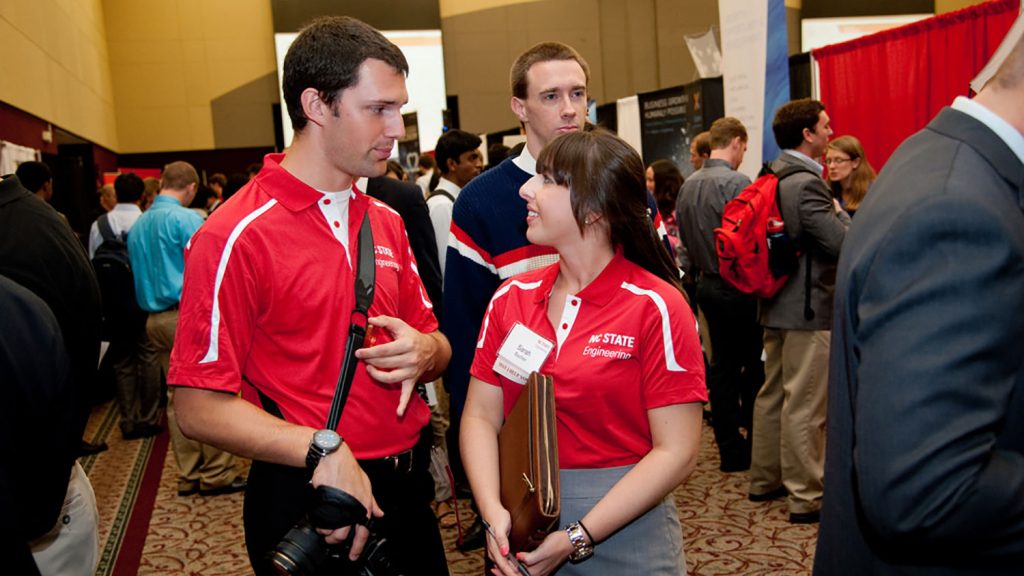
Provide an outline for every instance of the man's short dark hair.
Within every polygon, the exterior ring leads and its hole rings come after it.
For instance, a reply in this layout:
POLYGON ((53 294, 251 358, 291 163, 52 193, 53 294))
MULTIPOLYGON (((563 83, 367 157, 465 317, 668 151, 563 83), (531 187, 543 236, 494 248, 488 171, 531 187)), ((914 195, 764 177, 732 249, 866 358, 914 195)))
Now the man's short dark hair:
POLYGON ((34 193, 39 191, 46 183, 52 180, 51 172, 47 165, 41 162, 33 161, 27 161, 18 165, 15 173, 21 183, 25 188, 34 193))
POLYGON ((466 152, 478 149, 482 142, 479 137, 471 133, 456 129, 452 129, 442 134, 437 143, 435 150, 435 158, 441 173, 446 174, 450 171, 447 162, 450 158, 458 163, 461 155, 466 152))
POLYGON ((588 64, 578 52, 570 46, 557 42, 544 42, 534 46, 519 56, 513 64, 510 73, 510 83, 513 96, 524 100, 527 96, 528 88, 527 73, 534 64, 550 61, 565 60, 572 60, 577 62, 583 70, 587 84, 589 85, 590 73, 588 64))
POLYGON ((782 149, 795 149, 804 141, 803 130, 807 128, 813 132, 820 118, 820 113, 826 110, 824 103, 808 98, 788 102, 778 109, 773 120, 772 129, 778 146, 782 149))
POLYGON ((141 178, 136 174, 130 173, 123 173, 116 178, 114 182, 114 188, 118 203, 132 203, 137 202, 142 195, 145 189, 145 184, 141 178))
POLYGON ((319 17, 303 28, 288 50, 283 67, 283 95, 294 131, 301 132, 308 122, 302 107, 301 93, 308 88, 316 89, 324 103, 333 107, 341 91, 358 83, 359 68, 365 60, 372 58, 383 61, 398 71, 408 75, 408 64, 402 51, 375 29, 357 19, 345 16, 319 17))

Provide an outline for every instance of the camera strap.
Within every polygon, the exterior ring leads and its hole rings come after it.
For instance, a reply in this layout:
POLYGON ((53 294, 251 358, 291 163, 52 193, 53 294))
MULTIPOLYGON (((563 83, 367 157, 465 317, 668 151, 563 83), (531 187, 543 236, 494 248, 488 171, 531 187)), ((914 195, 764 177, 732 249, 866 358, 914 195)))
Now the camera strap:
POLYGON ((358 236, 356 273, 354 286, 355 306, 350 316, 350 326, 342 365, 325 428, 329 430, 336 430, 351 386, 357 362, 355 351, 361 347, 365 339, 368 322, 368 310, 373 300, 375 283, 375 253, 368 208, 363 217, 358 236))
MULTIPOLYGON (((356 271, 354 285, 355 305, 350 316, 350 323, 343 361, 326 423, 325 429, 336 430, 350 389, 357 363, 354 352, 362 346, 366 334, 369 308, 373 300, 375 281, 375 255, 372 231, 369 219, 369 209, 367 209, 360 226, 358 235, 356 271)), ((253 387, 257 391, 264 410, 273 415, 283 419, 283 415, 278 404, 257 388, 253 387)))

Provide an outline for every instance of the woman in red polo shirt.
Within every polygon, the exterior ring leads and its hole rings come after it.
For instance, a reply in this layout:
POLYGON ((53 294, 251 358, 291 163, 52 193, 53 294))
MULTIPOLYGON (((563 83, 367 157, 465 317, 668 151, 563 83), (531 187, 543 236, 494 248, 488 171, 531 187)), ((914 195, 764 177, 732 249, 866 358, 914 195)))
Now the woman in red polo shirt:
POLYGON ((682 294, 674 264, 657 237, 647 212, 644 166, 633 148, 607 131, 566 133, 549 144, 537 158, 537 173, 519 192, 528 205, 527 236, 532 243, 557 248, 561 262, 513 277, 495 291, 481 329, 461 431, 463 460, 481 514, 498 536, 488 539, 488 552, 502 574, 520 574, 506 558, 510 515, 500 504, 497 434, 525 383, 517 374, 534 369, 554 377, 559 446, 562 530, 554 531, 534 550, 516 555, 532 574, 686 574, 680 525, 670 492, 693 471, 699 449, 702 404, 706 399, 703 364, 693 315, 682 294), (528 357, 542 359, 534 366, 507 366, 518 361, 505 351, 522 346, 532 349, 528 357))

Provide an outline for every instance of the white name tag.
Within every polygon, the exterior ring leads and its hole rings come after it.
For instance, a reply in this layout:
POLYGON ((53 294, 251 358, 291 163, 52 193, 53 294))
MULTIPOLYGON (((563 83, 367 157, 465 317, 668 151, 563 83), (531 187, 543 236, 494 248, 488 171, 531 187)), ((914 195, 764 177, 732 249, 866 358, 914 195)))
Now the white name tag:
POLYGON ((531 372, 538 371, 555 345, 520 323, 516 323, 505 339, 500 348, 493 368, 495 372, 519 384, 525 384, 531 372))

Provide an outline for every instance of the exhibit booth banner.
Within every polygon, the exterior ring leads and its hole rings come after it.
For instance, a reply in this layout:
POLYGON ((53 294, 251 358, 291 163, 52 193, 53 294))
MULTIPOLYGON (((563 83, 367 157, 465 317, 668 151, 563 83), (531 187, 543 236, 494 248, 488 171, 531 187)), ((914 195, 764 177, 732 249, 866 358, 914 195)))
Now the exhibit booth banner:
POLYGON ((777 157, 779 150, 771 130, 771 122, 776 110, 789 100, 789 77, 785 7, 784 0, 718 0, 722 48, 722 66, 726 115, 739 119, 748 131, 748 150, 738 171, 752 178, 756 176, 762 163, 777 157))
POLYGON ((654 161, 663 159, 671 161, 682 170, 688 165, 690 141, 695 134, 690 135, 689 104, 684 85, 651 92, 639 94, 640 124, 643 160, 645 165, 649 165, 654 161))
POLYGON ((642 142, 642 132, 640 122, 639 97, 635 95, 617 100, 616 129, 618 135, 637 150, 641 157, 645 157, 642 142))

